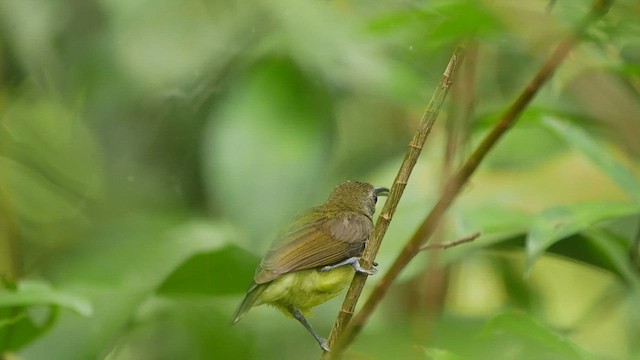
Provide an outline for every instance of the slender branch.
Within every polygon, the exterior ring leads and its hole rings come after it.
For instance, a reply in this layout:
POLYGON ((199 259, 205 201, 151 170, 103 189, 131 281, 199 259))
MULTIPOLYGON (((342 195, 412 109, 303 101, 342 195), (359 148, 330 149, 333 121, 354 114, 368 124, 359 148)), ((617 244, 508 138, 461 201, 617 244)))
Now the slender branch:
POLYGON ((435 249, 446 249, 457 246, 461 244, 473 241, 481 235, 479 231, 470 235, 462 238, 451 242, 442 243, 428 244, 424 245, 419 248, 419 252, 420 251, 435 249))
MULTIPOLYGON (((428 104, 417 131, 409 144, 407 153, 393 183, 387 200, 376 223, 374 232, 363 253, 361 263, 366 268, 370 268, 376 256, 383 238, 387 230, 413 169, 445 99, 453 80, 456 71, 463 57, 463 46, 458 46, 450 59, 439 85, 428 104)), ((367 276, 360 273, 356 273, 346 296, 339 314, 332 329, 328 342, 330 349, 342 332, 354 313, 356 304, 362 292, 367 276)), ((332 354, 326 351, 322 358, 328 358, 332 354)))
MULTIPOLYGON (((560 42, 544 64, 518 97, 505 112, 495 126, 463 165, 446 184, 439 200, 415 233, 405 246, 388 271, 378 283, 358 314, 355 315, 332 348, 331 357, 338 358, 344 350, 358 335, 373 312, 378 306, 393 282, 414 256, 419 253, 423 244, 427 242, 435 230, 445 212, 482 161, 498 141, 515 122, 542 86, 549 78, 571 51, 578 43, 586 27, 606 13, 613 0, 596 0, 590 12, 573 33, 567 36, 560 42)), ((389 219, 383 209, 380 221, 388 226, 389 219)))

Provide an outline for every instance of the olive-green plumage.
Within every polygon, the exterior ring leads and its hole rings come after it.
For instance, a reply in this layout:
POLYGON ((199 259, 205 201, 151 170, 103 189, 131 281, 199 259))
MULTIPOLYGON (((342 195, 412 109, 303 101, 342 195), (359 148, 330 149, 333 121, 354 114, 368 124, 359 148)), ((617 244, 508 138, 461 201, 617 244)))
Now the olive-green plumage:
POLYGON ((242 302, 234 314, 233 324, 237 323, 251 308, 265 303, 276 307, 288 315, 292 315, 306 327, 326 351, 324 340, 315 333, 304 317, 310 309, 338 295, 350 282, 355 270, 369 273, 373 272, 361 269, 357 261, 373 230, 373 216, 378 195, 386 195, 389 191, 385 188, 374 188, 371 184, 349 181, 337 186, 324 204, 313 208, 302 214, 280 233, 262 260, 254 276, 254 280, 242 302))

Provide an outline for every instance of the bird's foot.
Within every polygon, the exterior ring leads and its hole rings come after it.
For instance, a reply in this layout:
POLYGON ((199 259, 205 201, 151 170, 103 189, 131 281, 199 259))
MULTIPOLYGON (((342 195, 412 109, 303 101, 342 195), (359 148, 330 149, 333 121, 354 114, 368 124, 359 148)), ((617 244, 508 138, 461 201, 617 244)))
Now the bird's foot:
POLYGON ((372 265, 375 266, 370 269, 365 269, 359 264, 360 257, 351 257, 336 264, 323 267, 319 270, 324 272, 329 271, 341 266, 345 265, 349 265, 353 267, 355 271, 369 275, 373 275, 377 273, 377 269, 374 267, 378 265, 375 261, 372 265))
POLYGON ((319 340, 319 344, 322 349, 326 352, 330 352, 330 350, 327 343, 327 340, 323 338, 320 338, 319 340))

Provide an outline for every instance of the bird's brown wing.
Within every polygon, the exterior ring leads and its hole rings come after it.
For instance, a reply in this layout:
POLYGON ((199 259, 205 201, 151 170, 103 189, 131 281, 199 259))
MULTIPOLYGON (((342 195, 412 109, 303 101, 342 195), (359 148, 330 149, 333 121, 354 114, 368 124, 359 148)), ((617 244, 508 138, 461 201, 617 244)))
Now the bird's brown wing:
POLYGON ((262 260, 254 278, 255 283, 259 284, 271 281, 281 275, 294 271, 319 267, 334 264, 349 257, 359 255, 372 232, 373 226, 371 219, 361 214, 350 212, 337 218, 330 218, 317 214, 300 218, 307 221, 296 221, 283 233, 278 237, 262 260), (319 220, 313 221, 314 218, 319 220))

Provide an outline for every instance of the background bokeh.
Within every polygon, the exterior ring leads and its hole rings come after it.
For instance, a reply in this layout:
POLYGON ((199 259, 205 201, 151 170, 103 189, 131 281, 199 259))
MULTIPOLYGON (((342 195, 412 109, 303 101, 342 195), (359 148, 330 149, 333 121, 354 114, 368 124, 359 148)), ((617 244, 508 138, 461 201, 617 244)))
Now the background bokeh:
MULTIPOLYGON (((254 308, 238 325, 230 327, 230 317, 249 284, 259 259, 280 227, 297 212, 323 201, 335 185, 350 178, 390 187, 421 116, 455 46, 465 39, 468 56, 411 178, 377 259, 383 273, 433 205, 445 177, 463 160, 532 77, 558 41, 588 12, 588 1, 513 1, 215 0, 0 0, 0 359, 318 359, 320 348, 297 322, 268 307, 254 308)), ((425 251, 404 271, 349 353, 352 359, 640 359, 640 49, 640 3, 620 0, 598 21, 484 163, 449 212, 433 242, 453 241, 480 230, 479 240, 444 251, 425 251)), ((342 298, 318 306, 311 321, 320 333, 328 335, 342 298)))

